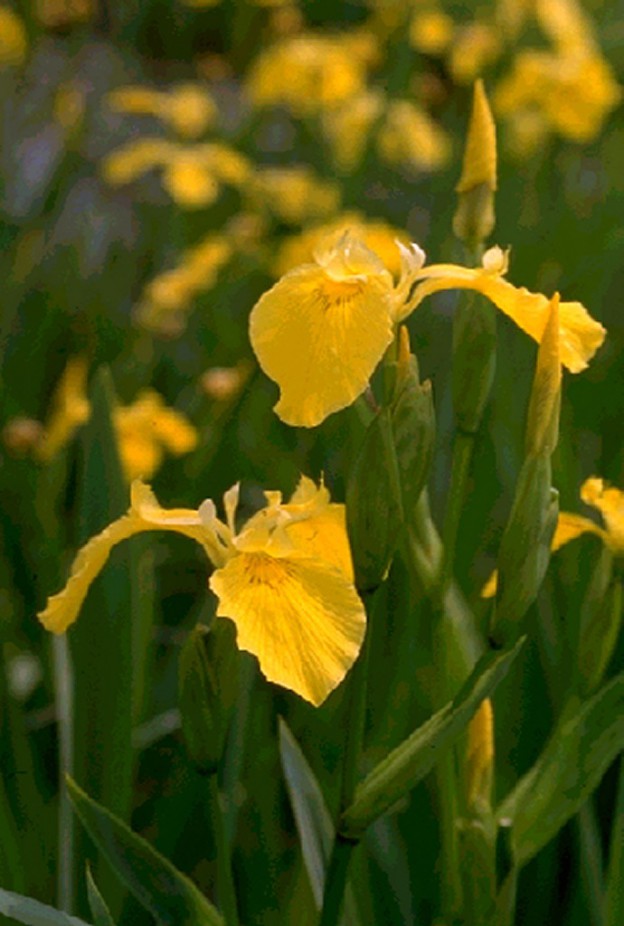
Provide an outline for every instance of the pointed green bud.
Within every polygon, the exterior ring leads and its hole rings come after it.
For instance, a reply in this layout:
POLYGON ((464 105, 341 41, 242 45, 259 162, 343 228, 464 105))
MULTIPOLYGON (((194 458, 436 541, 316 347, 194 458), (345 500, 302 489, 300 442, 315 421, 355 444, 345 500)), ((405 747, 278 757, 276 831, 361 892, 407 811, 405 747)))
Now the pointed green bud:
POLYGON ((375 590, 387 575, 398 541, 403 521, 401 490, 399 471, 394 445, 390 409, 384 407, 374 418, 368 428, 351 469, 346 493, 347 513, 347 527, 353 560, 356 588, 361 592, 375 590))
POLYGON ((457 237, 472 249, 478 244, 484 242, 491 233, 495 223, 494 196, 497 186, 496 172, 497 168, 496 134, 494 121, 482 81, 478 80, 474 86, 473 104, 464 153, 462 173, 456 188, 458 195, 458 205, 453 221, 453 229, 457 237))
POLYGON ((549 563, 552 539, 558 519, 558 492, 551 487, 551 465, 549 456, 527 457, 520 472, 511 513, 501 541, 499 557, 497 597, 492 619, 490 637, 496 645, 509 644, 523 632, 523 620, 530 605, 535 601, 549 563))
POLYGON ((402 496, 403 508, 406 518, 411 516, 429 476, 435 444, 435 414, 430 381, 420 382, 416 358, 411 354, 407 328, 402 326, 399 333, 399 353, 394 397, 390 406, 392 430, 402 496))
POLYGON ((199 626, 190 633, 181 650, 179 660, 179 703, 182 720, 182 727, 187 749, 192 762, 201 774, 215 774, 221 760, 237 687, 237 655, 234 625, 229 620, 216 619, 209 630, 199 626))

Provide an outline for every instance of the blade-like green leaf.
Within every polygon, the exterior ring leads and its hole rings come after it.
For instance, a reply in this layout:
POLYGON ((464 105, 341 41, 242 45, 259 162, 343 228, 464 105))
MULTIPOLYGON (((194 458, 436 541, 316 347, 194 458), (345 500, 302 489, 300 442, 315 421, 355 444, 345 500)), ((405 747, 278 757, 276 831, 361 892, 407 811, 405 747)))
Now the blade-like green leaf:
POLYGON ((107 859, 121 880, 151 915, 163 926, 223 926, 223 919, 216 909, 190 880, 154 849, 141 837, 130 830, 124 823, 82 791, 75 782, 68 778, 67 786, 74 808, 92 839, 107 859))
POLYGON ((443 752, 462 732, 482 701, 489 696, 505 675, 524 643, 524 637, 512 649, 484 654, 456 698, 435 714, 383 760, 364 780, 357 788, 354 801, 343 814, 340 826, 341 832, 347 837, 357 837, 376 819, 390 808, 422 779, 433 767, 443 752))
MULTIPOLYGON (((322 905, 326 871, 334 839, 334 827, 319 784, 303 753, 284 720, 280 718, 279 732, 281 761, 298 832, 305 864, 317 908, 320 910, 322 905)), ((345 911, 344 916, 347 923, 355 925, 358 921, 352 894, 348 889, 345 899, 345 911)))
POLYGON ((94 926, 116 926, 106 904, 98 889, 91 872, 90 866, 87 863, 86 870, 86 878, 88 899, 91 912, 94 922, 94 926))
POLYGON ((34 899, 15 893, 0 888, 0 913, 11 918, 25 926, 90 926, 85 921, 57 910, 34 899))
POLYGON ((502 803, 497 812, 497 818, 511 822, 511 846, 517 865, 523 865, 545 846, 580 808, 598 784, 609 765, 624 748, 624 674, 620 674, 583 705, 575 715, 564 720, 556 730, 537 762, 502 803))

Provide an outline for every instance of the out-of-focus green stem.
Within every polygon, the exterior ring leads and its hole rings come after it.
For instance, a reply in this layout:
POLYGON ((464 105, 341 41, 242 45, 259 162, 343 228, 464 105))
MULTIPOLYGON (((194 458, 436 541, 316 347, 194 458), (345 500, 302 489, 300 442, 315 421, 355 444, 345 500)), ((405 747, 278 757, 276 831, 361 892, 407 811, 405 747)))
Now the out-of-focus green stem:
POLYGON ((454 436, 451 476, 451 481, 447 498, 447 505, 445 514, 443 534, 443 550, 442 563, 439 580, 440 590, 444 592, 452 578, 457 540, 462 513, 465 506, 466 490, 475 443, 475 434, 459 431, 454 436))
POLYGON ((236 893, 231 864, 230 846, 227 836, 225 814, 221 804, 217 774, 211 774, 209 778, 210 788, 210 795, 212 810, 211 817, 217 852, 217 874, 219 903, 224 916, 225 926, 239 926, 239 919, 236 893))
POLYGON ((349 841, 337 836, 334 842, 327 872, 323 900, 323 905, 319 921, 319 926, 337 926, 343 905, 349 864, 356 843, 349 841))
POLYGON ((53 636, 53 663, 54 667, 56 711, 59 747, 59 768, 61 784, 59 796, 58 829, 59 850, 58 855, 58 901, 60 909, 68 913, 72 913, 74 898, 74 838, 75 834, 73 813, 64 782, 65 774, 73 776, 74 752, 73 669, 66 635, 53 636))

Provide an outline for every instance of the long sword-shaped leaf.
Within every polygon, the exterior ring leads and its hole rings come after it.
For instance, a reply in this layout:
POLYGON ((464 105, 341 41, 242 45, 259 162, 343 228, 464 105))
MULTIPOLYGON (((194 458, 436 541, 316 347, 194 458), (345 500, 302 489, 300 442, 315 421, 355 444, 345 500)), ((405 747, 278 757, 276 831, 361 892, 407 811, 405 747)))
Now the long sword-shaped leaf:
MULTIPOLYGON (((316 906, 319 911, 322 905, 326 871, 334 839, 335 830, 319 784, 302 751, 284 720, 280 719, 279 735, 281 760, 302 850, 304 860, 316 906)), ((352 893, 348 890, 345 900, 344 921, 351 926, 357 926, 358 920, 352 893)))
POLYGON ((499 807, 496 817, 511 824, 511 846, 516 864, 523 865, 551 840, 568 820, 579 810, 600 781, 607 768, 624 748, 624 673, 615 678, 581 706, 577 713, 560 724, 533 768, 526 774, 499 807))
POLYGON ((90 926, 85 921, 57 910, 34 899, 0 888, 0 913, 26 926, 90 926))
POLYGON ((89 865, 87 863, 86 870, 86 876, 87 890, 89 905, 94 922, 94 926, 116 926, 108 908, 94 881, 89 865))
POLYGON ((216 909, 190 880, 123 822, 91 798, 69 778, 67 784, 71 800, 78 815, 92 839, 109 862, 120 879, 149 913, 163 926, 223 926, 223 919, 216 909))
POLYGON ((357 837, 376 819, 389 809, 418 783, 434 766, 443 752, 460 735, 483 700, 490 695, 505 675, 518 654, 524 642, 524 637, 510 649, 483 655, 456 698, 435 714, 383 760, 364 780, 356 790, 354 801, 343 814, 340 826, 341 832, 347 837, 357 837))

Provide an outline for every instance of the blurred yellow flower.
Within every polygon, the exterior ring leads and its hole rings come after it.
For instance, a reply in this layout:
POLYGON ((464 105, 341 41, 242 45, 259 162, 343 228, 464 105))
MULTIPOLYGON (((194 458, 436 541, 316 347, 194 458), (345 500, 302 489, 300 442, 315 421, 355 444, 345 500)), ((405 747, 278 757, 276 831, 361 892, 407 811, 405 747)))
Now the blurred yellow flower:
POLYGON ((197 431, 184 414, 172 408, 167 407, 159 393, 152 389, 144 389, 131 405, 118 407, 114 410, 113 421, 117 435, 122 465, 127 478, 131 481, 137 478, 150 478, 161 465, 166 451, 178 457, 190 452, 196 447, 198 440, 197 431))
MULTIPOLYGON (((624 492, 618 488, 607 486, 602 478, 590 477, 583 484, 580 491, 580 496, 583 502, 599 510, 605 523, 605 529, 588 518, 571 512, 563 512, 559 514, 557 525, 551 544, 551 549, 554 553, 566 544, 584 534, 590 533, 600 537, 616 556, 624 556, 624 492)), ((485 598, 493 597, 497 590, 497 572, 495 571, 482 589, 481 596, 485 598)))
POLYGON ((406 165, 420 171, 434 171, 444 166, 450 160, 451 148, 450 141, 446 133, 425 110, 406 100, 394 100, 387 104, 384 121, 379 131, 377 142, 380 154, 387 162, 406 165))
POLYGON ((179 265, 158 275, 146 286, 142 297, 133 314, 134 320, 141 326, 155 333, 170 337, 178 336, 184 331, 193 301, 198 293, 212 288, 220 271, 233 254, 233 246, 223 235, 211 234, 184 253, 179 265))
POLYGON ((161 91, 141 85, 131 85, 118 88, 108 94, 107 100, 110 107, 119 112, 155 116, 181 137, 190 139, 199 137, 214 124, 217 114, 217 107, 210 93, 197 83, 187 83, 161 91))
POLYGON ((200 384, 202 389, 208 397, 216 401, 224 402, 232 399, 240 392, 251 374, 252 364, 242 361, 233 367, 212 367, 205 371, 200 378, 200 384))
POLYGON ((499 83, 494 96, 494 105, 497 112, 512 121, 528 112, 537 113, 548 129, 577 142, 588 142, 598 134, 607 115, 621 99, 621 91, 607 62, 597 54, 562 55, 550 52, 526 50, 516 55, 511 73, 499 83))
POLYGON ((280 492, 266 492, 266 506, 250 518, 237 534, 235 523, 239 487, 235 486, 223 497, 227 523, 217 520, 214 503, 207 499, 197 511, 185 509, 163 510, 149 488, 138 480, 132 484, 130 511, 88 542, 76 556, 66 588, 50 598, 39 618, 48 631, 63 633, 75 621, 90 586, 106 562, 113 546, 137 533, 162 529, 184 534, 201 545, 215 569, 209 584, 219 600, 217 616, 231 618, 236 625, 238 647, 255 655, 266 678, 291 690, 318 706, 342 680, 357 658, 365 632, 365 611, 353 585, 353 573, 345 522, 345 506, 331 503, 328 490, 303 476, 290 502, 283 504, 280 492))
POLYGON ((70 25, 77 23, 88 22, 93 16, 95 12, 95 0, 35 0, 35 13, 40 23, 47 28, 54 29, 63 29, 70 25))
MULTIPOLYGON (((415 243, 407 247, 399 244, 402 266, 397 283, 378 255, 352 234, 345 234, 341 239, 317 250, 314 260, 288 272, 255 304, 250 317, 250 339, 261 367, 280 387, 280 398, 274 410, 287 424, 310 427, 317 425, 331 413, 351 404, 364 390, 395 333, 396 327, 431 293, 451 289, 470 289, 482 293, 537 342, 541 342, 549 315, 549 299, 506 282, 507 256, 497 246, 485 252, 481 268, 467 268, 451 264, 425 266, 425 254, 415 243)), ((572 372, 583 370, 604 339, 605 331, 578 302, 561 303, 559 309, 559 337, 561 362, 572 372)))
POLYGON ((474 22, 458 29, 455 35, 450 49, 449 66, 452 76, 457 83, 465 85, 470 84, 485 71, 485 69, 497 60, 502 50, 502 44, 499 30, 492 24, 484 22, 474 22))
POLYGON ((444 53, 453 41, 454 29, 453 19, 441 9, 434 7, 422 10, 416 10, 410 24, 410 43, 416 50, 425 54, 436 56, 444 53))
POLYGON ((86 387, 88 372, 88 362, 85 356, 75 356, 68 361, 53 396, 50 415, 45 425, 42 437, 37 450, 38 458, 47 463, 70 441, 78 427, 87 421, 91 411, 86 392, 86 387))
POLYGON ((23 23, 19 16, 10 8, 3 5, 0 8, 0 68, 13 67, 18 66, 23 63, 26 57, 28 46, 26 31, 23 23))
POLYGON ((334 158, 339 170, 347 173, 357 167, 364 155, 371 131, 384 112, 385 106, 385 97, 380 91, 364 90, 346 101, 323 112, 323 130, 331 146, 334 158))
POLYGON ((308 165, 286 167, 260 168, 252 175, 246 190, 253 205, 271 210, 277 217, 290 224, 302 224, 309 219, 318 219, 334 214, 340 205, 340 190, 338 184, 318 178, 308 165))
POLYGON ((313 261, 315 252, 318 247, 330 248, 339 242, 347 231, 360 240, 379 257, 393 276, 399 276, 401 269, 401 257, 397 242, 409 245, 409 237, 405 232, 390 225, 384 221, 371 219, 355 212, 342 213, 342 214, 331 222, 309 227, 300 234, 285 239, 278 252, 273 269, 275 276, 279 277, 298 266, 313 261))
POLYGON ((307 34, 286 37, 262 51, 251 67, 247 82, 248 93, 255 106, 285 105, 298 115, 312 114, 344 101, 362 91, 365 86, 367 63, 365 55, 355 53, 360 49, 339 36, 307 34))
POLYGON ((102 161, 102 175, 111 186, 125 185, 135 180, 152 169, 161 168, 163 173, 163 186, 178 205, 189 209, 206 207, 214 202, 218 195, 222 184, 240 186, 247 182, 251 169, 246 158, 225 144, 214 142, 207 142, 190 145, 177 144, 156 138, 141 138, 113 151, 102 161))

